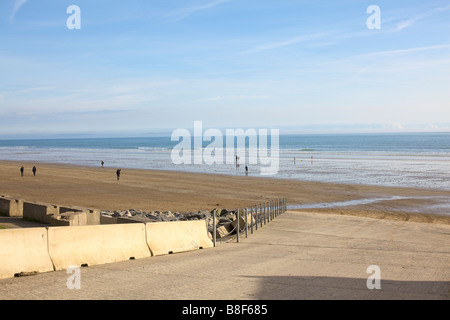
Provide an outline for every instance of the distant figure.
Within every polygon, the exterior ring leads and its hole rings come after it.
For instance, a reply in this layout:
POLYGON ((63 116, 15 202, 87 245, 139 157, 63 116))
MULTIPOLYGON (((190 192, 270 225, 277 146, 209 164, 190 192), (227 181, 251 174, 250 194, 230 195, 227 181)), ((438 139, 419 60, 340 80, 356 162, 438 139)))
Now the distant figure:
POLYGON ((35 165, 32 170, 34 176, 36 176, 36 172, 37 170, 35 165))
POLYGON ((117 179, 118 181, 120 179, 121 169, 119 169, 116 171, 117 179))
POLYGON ((24 174, 24 169, 23 165, 20 169, 21 174, 22 178, 24 174))
POLYGON ((104 161, 102 159, 101 164, 102 169, 104 166, 104 161))
POLYGON ((246 176, 248 176, 248 166, 247 165, 245 166, 246 176))

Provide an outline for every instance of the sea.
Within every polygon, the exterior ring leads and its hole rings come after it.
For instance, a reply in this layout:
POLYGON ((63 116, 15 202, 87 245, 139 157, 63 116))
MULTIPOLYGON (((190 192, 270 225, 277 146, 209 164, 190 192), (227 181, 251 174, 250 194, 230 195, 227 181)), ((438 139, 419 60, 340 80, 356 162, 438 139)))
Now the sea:
MULTIPOLYGON (((276 155, 276 170, 271 177, 275 178, 338 183, 427 188, 443 190, 450 190, 450 133, 384 133, 377 134, 281 134, 276 152, 271 149, 271 136, 267 137, 268 142, 267 156, 273 155, 273 164, 276 155)), ((229 149, 224 141, 214 145, 224 145, 223 158, 217 157, 214 163, 196 162, 192 155, 192 161, 180 163, 174 160, 174 149, 178 155, 195 154, 195 144, 189 141, 192 147, 180 150, 181 139, 173 141, 170 136, 160 137, 45 139, 11 140, 0 140, 0 160, 70 164, 88 166, 101 166, 102 160, 106 168, 166 170, 234 175, 244 175, 246 165, 250 176, 261 176, 261 168, 268 165, 254 158, 249 145, 250 139, 246 140, 244 150, 239 150, 236 138, 234 151, 229 149), (226 161, 225 154, 240 154, 238 164, 226 161)), ((203 141, 200 152, 211 151, 211 142, 203 141)))

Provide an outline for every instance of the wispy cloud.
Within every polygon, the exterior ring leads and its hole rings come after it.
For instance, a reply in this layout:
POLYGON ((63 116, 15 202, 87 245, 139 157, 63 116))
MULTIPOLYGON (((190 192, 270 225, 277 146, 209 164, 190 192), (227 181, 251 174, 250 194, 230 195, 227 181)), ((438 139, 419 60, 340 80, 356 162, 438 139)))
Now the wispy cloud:
POLYGON ((398 23, 397 26, 396 31, 400 31, 413 25, 417 22, 423 20, 432 16, 436 14, 450 10, 450 5, 449 5, 445 7, 436 8, 423 13, 413 17, 409 19, 404 20, 398 23))
POLYGON ((446 49, 450 48, 450 44, 442 44, 444 45, 427 46, 411 48, 407 49, 391 50, 381 51, 355 56, 352 58, 359 58, 363 57, 366 58, 383 57, 387 57, 397 55, 407 54, 412 53, 424 51, 437 50, 442 49, 446 49))
POLYGON ((216 0, 196 6, 185 7, 179 10, 174 11, 170 13, 164 17, 169 18, 173 21, 179 21, 188 17, 197 12, 215 7, 224 3, 229 2, 232 0, 216 0))
POLYGON ((271 97, 268 95, 240 95, 238 96, 220 96, 205 98, 200 99, 199 101, 209 102, 218 101, 234 101, 238 100, 257 99, 266 99, 271 97))
POLYGON ((28 0, 15 0, 12 12, 10 16, 10 20, 11 22, 15 20, 14 19, 16 15, 20 9, 27 1, 28 0))
POLYGON ((0 109, 0 117, 7 115, 26 115, 30 116, 39 115, 45 115, 56 113, 104 112, 114 112, 118 110, 132 109, 136 110, 141 109, 148 109, 149 103, 156 100, 168 92, 172 92, 172 88, 186 83, 178 79, 158 80, 141 78, 117 80, 105 80, 101 81, 97 79, 91 81, 78 79, 74 78, 70 87, 62 80, 58 87, 53 86, 27 87, 19 90, 0 92, 0 97, 7 101, 0 109))
POLYGON ((261 52, 280 48, 293 45, 315 39, 321 37, 322 37, 326 34, 323 33, 313 33, 315 34, 310 34, 298 36, 291 39, 279 42, 275 42, 262 45, 243 52, 243 54, 249 54, 261 52))

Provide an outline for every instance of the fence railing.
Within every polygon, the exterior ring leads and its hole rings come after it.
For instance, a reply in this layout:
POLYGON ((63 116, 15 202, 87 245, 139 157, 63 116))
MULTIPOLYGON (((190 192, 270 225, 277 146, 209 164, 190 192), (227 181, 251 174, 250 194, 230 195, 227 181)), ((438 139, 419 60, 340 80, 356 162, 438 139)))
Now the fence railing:
MULTIPOLYGON (((239 244, 241 232, 248 239, 249 233, 252 234, 260 228, 274 220, 278 216, 287 211, 287 199, 283 198, 269 201, 258 205, 254 205, 250 207, 238 209, 236 211, 236 217, 233 229, 228 232, 228 235, 236 234, 236 243, 237 241, 239 244)), ((217 240, 217 228, 216 221, 217 217, 215 212, 213 215, 213 245, 216 246, 217 240)))

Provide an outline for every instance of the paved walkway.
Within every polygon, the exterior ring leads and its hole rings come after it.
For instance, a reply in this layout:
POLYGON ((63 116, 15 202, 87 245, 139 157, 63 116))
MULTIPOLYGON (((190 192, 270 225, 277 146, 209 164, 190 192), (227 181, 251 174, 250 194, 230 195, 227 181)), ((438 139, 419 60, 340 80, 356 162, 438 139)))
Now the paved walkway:
POLYGON ((288 299, 449 299, 450 279, 450 248, 449 244, 450 226, 381 220, 356 217, 287 212, 246 239, 242 236, 241 243, 226 243, 214 248, 166 256, 162 256, 91 267, 81 269, 81 290, 68 290, 67 285, 68 274, 64 272, 52 272, 29 277, 0 280, 0 299, 117 299, 188 300, 263 299, 267 300, 288 299), (381 289, 369 290, 367 286, 367 268, 372 265, 379 266, 381 273, 381 289))

